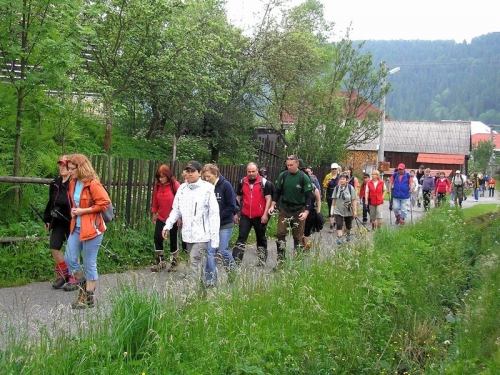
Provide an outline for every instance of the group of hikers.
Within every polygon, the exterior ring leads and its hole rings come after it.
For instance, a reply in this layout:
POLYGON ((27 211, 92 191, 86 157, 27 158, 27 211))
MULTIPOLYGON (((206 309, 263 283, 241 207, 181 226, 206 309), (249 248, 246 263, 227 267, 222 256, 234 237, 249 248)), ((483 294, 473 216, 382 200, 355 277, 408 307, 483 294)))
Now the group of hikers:
MULTIPOLYGON (((246 175, 238 181, 236 188, 222 175, 215 164, 202 164, 194 160, 187 163, 182 174, 182 181, 178 181, 169 167, 164 164, 159 166, 155 174, 151 209, 156 260, 150 271, 176 272, 179 261, 179 246, 189 254, 189 270, 187 278, 197 284, 201 276, 204 287, 217 286, 217 264, 218 258, 227 272, 229 282, 233 281, 244 256, 250 231, 255 231, 257 251, 257 267, 266 267, 268 256, 267 225, 272 215, 277 214, 276 244, 277 248, 277 262, 273 269, 280 268, 285 260, 287 234, 292 233, 294 251, 302 251, 310 247, 312 233, 321 230, 325 221, 321 212, 323 197, 327 202, 329 233, 336 233, 336 244, 353 240, 353 222, 358 220, 358 207, 362 217, 362 225, 370 223, 373 230, 380 228, 383 222, 383 206, 386 192, 390 197, 389 209, 394 212, 397 225, 405 225, 410 207, 416 204, 429 210, 433 198, 438 206, 445 201, 447 194, 452 194, 456 205, 460 206, 466 197, 466 188, 471 186, 476 195, 482 183, 477 172, 469 179, 458 170, 450 181, 442 171, 432 176, 429 168, 422 166, 417 170, 406 171, 406 166, 401 162, 385 184, 383 176, 377 169, 363 175, 361 185, 350 166, 343 170, 338 163, 331 163, 331 170, 320 184, 311 167, 305 165, 299 157, 290 154, 286 159, 284 168, 273 183, 267 177, 267 170, 252 162, 246 164, 246 175), (239 226, 238 237, 233 247, 228 248, 235 224, 239 226), (169 237, 169 256, 164 255, 164 242, 169 237), (177 240, 180 231, 182 240, 177 240)), ((102 214, 110 204, 110 199, 85 155, 75 154, 58 159, 59 176, 50 184, 49 198, 44 215, 45 228, 51 231, 50 247, 56 266, 57 279, 51 287, 68 291, 78 290, 78 296, 72 307, 76 309, 89 308, 95 306, 94 293, 98 277, 97 268, 97 255, 106 227, 102 214), (66 253, 61 251, 65 241, 66 253)), ((494 194, 495 180, 489 176, 486 187, 494 194)))

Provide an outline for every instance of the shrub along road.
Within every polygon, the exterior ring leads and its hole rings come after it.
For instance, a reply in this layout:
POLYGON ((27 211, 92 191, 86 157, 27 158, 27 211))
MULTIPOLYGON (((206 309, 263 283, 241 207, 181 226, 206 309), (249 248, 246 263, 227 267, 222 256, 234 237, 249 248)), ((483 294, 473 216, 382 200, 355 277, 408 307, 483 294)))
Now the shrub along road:
MULTIPOLYGON (((29 336, 33 337, 44 328, 49 332, 57 333, 62 330, 76 332, 76 327, 91 323, 92 319, 98 319, 101 312, 108 311, 110 304, 110 298, 120 285, 133 285, 140 289, 164 293, 185 290, 186 282, 184 278, 187 268, 186 262, 183 262, 176 273, 152 273, 147 269, 132 271, 116 274, 109 274, 100 276, 96 292, 97 304, 96 308, 88 310, 71 310, 70 303, 75 300, 77 292, 67 292, 51 289, 51 282, 39 282, 19 287, 5 288, 0 289, 0 348, 6 343, 6 335, 12 327, 17 337, 29 336)), ((263 270, 257 270, 254 266, 257 262, 255 248, 251 245, 245 254, 242 270, 254 272, 270 272, 276 261, 276 248, 275 241, 269 241, 269 257, 267 267, 263 270)), ((328 233, 327 223, 322 232, 314 235, 315 239, 321 243, 321 248, 330 249, 335 247, 335 235, 328 233)), ((498 198, 479 197, 479 203, 469 196, 463 204, 463 209, 478 204, 499 203, 498 198)), ((388 210, 388 202, 384 207, 384 225, 396 228, 394 214, 388 210)), ((423 208, 413 208, 407 220, 408 224, 418 221, 424 214, 423 208)), ((221 284, 226 284, 226 277, 221 270, 220 274, 221 284)))

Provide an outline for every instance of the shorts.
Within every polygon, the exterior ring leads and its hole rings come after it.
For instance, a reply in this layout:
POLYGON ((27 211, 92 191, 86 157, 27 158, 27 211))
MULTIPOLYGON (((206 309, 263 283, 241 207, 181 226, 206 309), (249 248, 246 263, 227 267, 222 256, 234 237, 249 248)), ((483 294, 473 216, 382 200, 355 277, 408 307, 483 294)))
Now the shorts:
POLYGON ((370 219, 373 223, 375 220, 379 220, 383 218, 382 214, 383 208, 383 204, 375 206, 371 205, 369 206, 370 218, 370 219))
POLYGON ((51 232, 49 244, 51 250, 61 250, 65 241, 66 241, 69 235, 70 228, 69 223, 67 225, 61 224, 63 225, 58 225, 54 226, 51 230, 51 232))

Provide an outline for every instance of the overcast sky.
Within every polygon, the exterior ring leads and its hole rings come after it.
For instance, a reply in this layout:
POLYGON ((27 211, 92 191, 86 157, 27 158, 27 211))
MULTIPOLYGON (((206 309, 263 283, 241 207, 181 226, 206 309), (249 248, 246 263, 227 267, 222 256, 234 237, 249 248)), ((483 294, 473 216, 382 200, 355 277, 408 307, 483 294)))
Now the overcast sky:
MULTIPOLYGON (((412 40, 416 39, 427 40, 454 40, 461 43, 464 39, 469 43, 472 38, 492 32, 500 32, 500 0, 477 0, 470 2, 451 0, 383 0, 376 1, 362 0, 320 0, 324 6, 324 12, 326 20, 335 22, 335 34, 343 35, 346 29, 352 21, 350 40, 389 40, 396 39, 412 40)), ((245 30, 255 19, 252 15, 260 11, 263 6, 261 0, 227 0, 228 20, 245 30)), ((290 0, 291 6, 301 4, 305 0, 290 0)))

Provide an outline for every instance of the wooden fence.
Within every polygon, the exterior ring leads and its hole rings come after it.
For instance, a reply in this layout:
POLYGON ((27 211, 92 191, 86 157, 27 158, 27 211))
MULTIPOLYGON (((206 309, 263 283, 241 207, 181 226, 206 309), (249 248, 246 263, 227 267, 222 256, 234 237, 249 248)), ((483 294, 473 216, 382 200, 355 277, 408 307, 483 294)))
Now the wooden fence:
MULTIPOLYGON (((108 190, 111 199, 116 209, 117 218, 128 226, 138 227, 143 220, 149 220, 152 201, 152 195, 156 169, 165 162, 154 160, 131 159, 103 156, 92 156, 90 160, 102 183, 108 190)), ((236 188, 238 183, 246 174, 246 165, 219 165, 221 174, 236 188)), ((49 184, 53 179, 39 178, 0 176, 0 183, 29 184, 49 184)), ((277 157, 273 160, 275 165, 266 165, 268 172, 268 179, 274 182, 279 174, 283 169, 283 160, 279 161, 277 157)), ((176 162, 169 165, 179 181, 186 163, 182 162, 176 162)), ((318 177, 321 181, 323 177, 323 169, 317 169, 318 177)))

